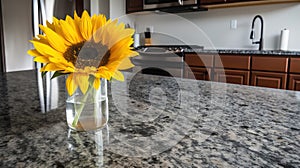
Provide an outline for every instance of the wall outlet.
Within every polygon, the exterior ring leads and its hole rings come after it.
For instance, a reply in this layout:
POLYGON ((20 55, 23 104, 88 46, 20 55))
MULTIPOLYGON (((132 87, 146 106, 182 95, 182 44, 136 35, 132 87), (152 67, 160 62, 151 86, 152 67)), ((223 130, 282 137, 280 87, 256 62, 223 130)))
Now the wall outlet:
POLYGON ((230 23, 230 29, 237 29, 237 20, 233 19, 235 20, 231 20, 230 23))

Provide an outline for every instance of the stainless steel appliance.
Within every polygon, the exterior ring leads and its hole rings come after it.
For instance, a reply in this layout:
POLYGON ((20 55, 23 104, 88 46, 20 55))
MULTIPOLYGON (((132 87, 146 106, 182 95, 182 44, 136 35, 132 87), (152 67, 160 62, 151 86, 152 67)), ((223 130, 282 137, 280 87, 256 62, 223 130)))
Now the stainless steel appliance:
POLYGON ((132 61, 135 66, 133 69, 134 72, 140 72, 143 74, 148 74, 166 76, 178 77, 182 78, 184 74, 184 54, 186 51, 197 50, 202 50, 203 48, 202 46, 198 46, 192 45, 191 46, 185 45, 154 45, 152 46, 148 46, 140 47, 137 51, 139 52, 139 56, 135 57, 132 58, 132 61))
MULTIPOLYGON (((45 25, 47 20, 51 22, 53 16, 59 19, 64 18, 67 14, 72 16, 78 2, 79 1, 67 0, 4 0, 1 1, 4 33, 5 60, 6 66, 6 71, 10 72, 13 71, 30 70, 34 68, 41 68, 41 64, 33 62, 32 57, 27 54, 28 49, 32 49, 32 44, 28 42, 33 38, 32 37, 42 33, 39 28, 39 24, 45 25)), ((63 101, 59 100, 58 95, 58 87, 59 83, 58 79, 50 80, 50 73, 47 74, 45 78, 42 78, 39 70, 37 70, 38 88, 39 93, 41 110, 44 112, 61 105, 63 101)))
POLYGON ((155 9, 171 7, 176 7, 187 6, 200 4, 197 2, 201 0, 144 0, 144 9, 155 9))

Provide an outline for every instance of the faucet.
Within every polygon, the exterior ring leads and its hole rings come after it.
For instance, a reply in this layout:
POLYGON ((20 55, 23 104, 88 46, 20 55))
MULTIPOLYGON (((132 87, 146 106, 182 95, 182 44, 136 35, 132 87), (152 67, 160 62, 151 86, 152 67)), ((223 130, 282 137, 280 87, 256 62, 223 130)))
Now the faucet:
POLYGON ((262 16, 258 15, 256 15, 253 19, 252 24, 252 28, 250 36, 251 41, 252 39, 252 44, 259 44, 259 50, 262 50, 263 46, 263 20, 262 16), (253 41, 254 39, 254 24, 256 19, 260 19, 261 23, 260 37, 259 41, 253 41))

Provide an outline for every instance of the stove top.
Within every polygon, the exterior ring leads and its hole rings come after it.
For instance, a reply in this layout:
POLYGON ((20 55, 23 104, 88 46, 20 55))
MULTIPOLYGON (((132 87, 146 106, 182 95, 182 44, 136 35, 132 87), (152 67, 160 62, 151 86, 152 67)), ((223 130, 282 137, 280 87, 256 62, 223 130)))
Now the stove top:
POLYGON ((142 52, 152 52, 150 53, 157 52, 167 52, 172 53, 189 52, 194 52, 201 51, 205 48, 203 46, 195 45, 153 45, 149 46, 141 46, 136 49, 142 52))

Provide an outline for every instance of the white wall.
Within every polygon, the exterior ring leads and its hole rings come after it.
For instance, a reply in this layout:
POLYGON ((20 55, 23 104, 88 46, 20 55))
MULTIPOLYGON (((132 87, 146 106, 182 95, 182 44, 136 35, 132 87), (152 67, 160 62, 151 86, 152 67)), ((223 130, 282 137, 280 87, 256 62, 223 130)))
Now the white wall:
POLYGON ((125 6, 126 8, 126 1, 124 0, 110 0, 110 5, 109 3, 110 11, 110 18, 114 19, 117 18, 118 18, 125 15, 126 11, 125 6))
MULTIPOLYGON (((300 15, 300 3, 290 3, 288 4, 281 4, 267 5, 243 7, 216 9, 212 9, 205 12, 197 12, 174 15, 149 14, 141 15, 137 15, 135 22, 136 23, 138 32, 143 32, 147 26, 154 26, 154 32, 164 33, 180 39, 187 44, 194 44, 203 45, 207 48, 230 49, 257 49, 257 45, 252 45, 250 39, 250 30, 253 17, 257 14, 263 15, 265 28, 264 33, 265 49, 278 49, 278 43, 281 29, 286 28, 290 29, 289 50, 295 50, 300 51, 300 23, 299 19, 300 15), (230 29, 230 21, 236 18, 238 25, 237 29, 230 29), (211 41, 211 44, 206 42, 211 41)), ((161 39, 157 38, 153 39, 154 43, 160 43, 161 39)), ((259 28, 259 23, 256 23, 257 28, 259 28)))
POLYGON ((98 14, 102 14, 106 16, 108 19, 109 17, 109 11, 110 13, 109 8, 110 10, 109 6, 109 2, 110 4, 109 0, 90 0, 90 6, 91 8, 90 13, 91 15, 98 14))
POLYGON ((3 0, 2 3, 3 12, 4 32, 5 53, 6 65, 6 69, 8 72, 13 71, 25 70, 33 68, 33 62, 32 57, 27 54, 27 50, 31 48, 31 44, 29 42, 30 39, 32 39, 31 16, 31 0, 3 0))

